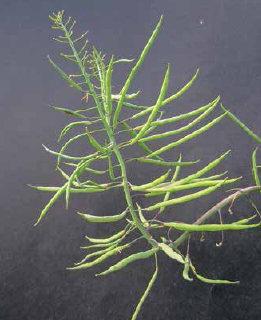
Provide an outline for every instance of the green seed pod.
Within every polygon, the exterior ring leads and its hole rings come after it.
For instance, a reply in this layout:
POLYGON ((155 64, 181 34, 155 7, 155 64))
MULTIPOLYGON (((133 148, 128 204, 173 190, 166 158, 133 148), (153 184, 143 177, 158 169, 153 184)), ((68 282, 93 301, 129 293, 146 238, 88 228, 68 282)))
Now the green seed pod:
POLYGON ((200 225, 190 224, 175 222, 166 222, 168 223, 163 223, 164 225, 165 226, 174 228, 180 230, 184 231, 199 232, 205 231, 210 232, 220 231, 227 230, 240 230, 253 228, 258 227, 261 225, 261 221, 260 223, 247 225, 241 224, 231 223, 233 224, 210 224, 200 225))
POLYGON ((82 217, 89 222, 100 223, 115 222, 120 220, 123 219, 128 211, 128 209, 127 207, 121 214, 110 216, 95 216, 83 213, 77 212, 82 217))
POLYGON ((149 183, 138 186, 133 186, 131 187, 132 191, 143 191, 147 189, 152 188, 165 181, 167 178, 171 170, 168 170, 165 174, 156 179, 149 183))
POLYGON ((166 254, 167 255, 171 258, 178 261, 179 262, 183 264, 185 263, 184 258, 180 254, 176 252, 166 244, 164 243, 159 243, 159 246, 166 254))
POLYGON ((99 239, 95 238, 91 238, 86 236, 86 240, 87 238, 90 242, 95 243, 109 243, 119 238, 125 234, 126 230, 124 229, 119 232, 108 238, 99 239))
POLYGON ((105 275, 115 271, 117 271, 121 269, 130 263, 136 260, 141 259, 145 259, 149 257, 155 253, 160 249, 158 248, 153 248, 149 250, 148 251, 136 253, 131 255, 126 258, 123 259, 119 262, 103 272, 98 274, 96 274, 96 276, 105 275))

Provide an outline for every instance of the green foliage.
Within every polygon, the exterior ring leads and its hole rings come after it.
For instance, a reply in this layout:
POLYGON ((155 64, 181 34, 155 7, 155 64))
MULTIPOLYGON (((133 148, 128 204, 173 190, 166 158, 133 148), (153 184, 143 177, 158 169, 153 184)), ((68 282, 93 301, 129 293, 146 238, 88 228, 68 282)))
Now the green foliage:
POLYGON ((135 60, 123 59, 115 60, 114 55, 108 59, 94 47, 91 52, 87 50, 86 33, 77 38, 73 38, 73 28, 76 22, 69 19, 65 22, 62 11, 50 16, 54 28, 63 33, 54 39, 69 47, 70 53, 60 53, 66 59, 73 62, 78 69, 78 74, 68 75, 48 56, 49 61, 54 68, 70 86, 81 94, 81 98, 91 105, 89 109, 76 111, 52 106, 56 110, 84 120, 70 123, 60 132, 59 141, 75 128, 82 129, 82 133, 73 136, 63 144, 59 152, 53 151, 45 147, 46 151, 57 157, 57 168, 65 180, 61 187, 33 187, 39 190, 55 193, 41 213, 36 225, 41 221, 44 216, 60 196, 65 194, 67 208, 72 194, 81 193, 105 192, 113 188, 123 189, 126 200, 126 208, 122 213, 109 216, 95 216, 79 212, 85 223, 114 223, 121 219, 127 222, 125 228, 119 231, 115 225, 115 234, 103 239, 86 237, 91 244, 82 248, 95 249, 69 270, 78 270, 92 267, 117 254, 128 248, 141 239, 146 239, 146 250, 128 255, 114 265, 97 275, 105 275, 119 270, 138 260, 155 257, 156 269, 131 319, 136 318, 143 303, 156 279, 158 272, 157 256, 160 251, 178 262, 184 279, 188 281, 194 281, 189 275, 190 269, 198 280, 209 283, 223 284, 236 282, 208 279, 198 274, 189 257, 189 253, 184 255, 176 248, 195 232, 238 230, 259 227, 260 223, 247 224, 250 220, 257 219, 257 215, 229 224, 205 224, 204 222, 225 206, 230 204, 229 211, 236 198, 253 191, 260 191, 255 149, 252 158, 254 179, 257 186, 241 189, 223 200, 208 211, 202 214, 200 218, 192 224, 180 222, 165 222, 163 214, 165 207, 190 201, 212 193, 220 187, 233 183, 241 178, 228 179, 224 173, 208 176, 203 176, 217 166, 230 152, 229 150, 199 170, 179 180, 179 173, 183 167, 192 166, 199 161, 183 161, 181 154, 176 162, 167 161, 162 154, 204 133, 228 115, 231 119, 235 121, 249 134, 259 142, 259 138, 230 112, 223 107, 220 115, 190 133, 185 133, 203 121, 220 102, 220 96, 204 106, 174 117, 161 119, 163 112, 162 108, 185 93, 194 82, 198 74, 198 70, 189 82, 176 93, 166 97, 169 81, 170 65, 168 65, 155 105, 147 107, 127 102, 130 99, 136 99, 139 93, 129 93, 130 85, 154 42, 162 22, 162 16, 155 29, 129 74, 119 93, 113 93, 112 78, 114 68, 124 63, 131 63, 135 60), (134 185, 128 180, 127 163, 131 161, 143 162, 158 166, 167 167, 166 173, 141 185, 134 185), (78 140, 84 140, 95 152, 82 156, 71 156, 66 154, 67 147, 78 140), (145 144, 150 141, 176 135, 185 132, 183 138, 164 145, 164 139, 160 148, 153 151, 145 144), (146 197, 163 196, 161 200, 155 200, 153 204, 143 209, 138 202, 134 204, 132 195, 134 191, 146 197), (193 116, 197 117, 186 125, 160 134, 150 134, 156 128, 174 124, 193 116), (124 151, 132 145, 139 147, 144 154, 138 158, 124 159, 124 151), (106 182, 102 184, 92 180, 82 181, 84 174, 101 175, 106 182), (174 241, 169 238, 169 227, 184 231, 182 235, 174 241), (124 107, 133 110, 133 115, 122 120, 124 107), (98 170, 91 167, 98 162, 103 161, 107 169, 98 170), (162 231, 161 241, 156 241, 154 233, 155 229, 162 231), (119 143, 117 138, 123 134, 130 134, 128 139, 119 143), (62 164, 74 168, 70 174, 61 169, 62 164), (135 125, 135 119, 143 118, 143 125, 135 125), (99 133, 102 129, 107 138, 102 141, 99 133), (178 192, 186 190, 187 194, 180 196, 178 192), (96 117, 90 116, 89 111, 96 112, 96 117), (201 190, 194 192, 189 191, 195 188, 201 190), (149 216, 149 211, 153 211, 153 217, 149 216), (120 171, 120 176, 114 175, 120 171))

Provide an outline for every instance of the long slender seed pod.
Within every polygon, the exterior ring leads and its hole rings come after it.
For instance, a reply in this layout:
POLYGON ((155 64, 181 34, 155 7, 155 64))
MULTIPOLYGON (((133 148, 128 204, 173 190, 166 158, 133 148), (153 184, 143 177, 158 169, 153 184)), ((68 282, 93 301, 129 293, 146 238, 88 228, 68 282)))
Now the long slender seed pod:
POLYGON ((90 133, 87 128, 86 126, 85 131, 86 129, 86 133, 91 144, 96 150, 102 153, 106 152, 105 151, 105 150, 99 143, 90 133))
POLYGON ((48 211, 50 208, 63 193, 65 193, 68 183, 67 181, 61 188, 59 188, 55 194, 50 200, 43 210, 42 211, 37 221, 34 225, 35 226, 39 224, 39 223, 48 211))
POLYGON ((195 268, 190 261, 190 267, 197 278, 201 281, 206 283, 215 284, 238 284, 241 282, 237 281, 220 280, 209 279, 202 276, 197 273, 195 268))
POLYGON ((165 174, 156 179, 149 183, 138 186, 136 186, 132 185, 131 189, 133 190, 131 191, 143 191, 147 189, 152 188, 165 181, 167 178, 170 172, 170 170, 168 170, 165 174))
POLYGON ((119 238, 125 234, 126 230, 127 229, 124 229, 120 231, 112 236, 108 238, 95 238, 87 237, 86 235, 86 240, 87 238, 90 242, 95 243, 109 243, 119 238))
POLYGON ((94 123, 98 121, 97 120, 95 121, 82 121, 70 123, 70 124, 64 127, 59 136, 58 141, 58 142, 63 138, 66 133, 70 131, 73 127, 80 125, 86 126, 94 123))
MULTIPOLYGON (((162 101, 162 102, 161 106, 165 106, 167 104, 171 101, 178 98, 179 97, 186 91, 188 90, 188 89, 192 84, 196 78, 199 71, 199 69, 197 69, 196 73, 188 83, 180 90, 175 94, 168 98, 162 101)), ((151 112, 151 110, 156 106, 152 106, 142 111, 137 114, 133 115, 130 119, 136 119, 142 116, 147 114, 147 113, 151 112)), ((134 129, 140 129, 140 127, 138 127, 134 129)))
POLYGON ((193 179, 193 183, 194 182, 204 181, 217 179, 222 177, 226 174, 227 174, 228 171, 226 171, 220 174, 207 177, 201 178, 199 178, 193 179))
MULTIPOLYGON (((180 171, 180 166, 177 166, 175 169, 173 176, 171 180, 172 183, 176 181, 180 171)), ((169 201, 170 192, 166 192, 164 198, 163 202, 167 201, 168 199, 169 201)), ((165 207, 161 207, 159 211, 159 213, 162 213, 164 211, 165 207)), ((180 154, 178 160, 178 162, 181 162, 182 158, 182 154, 180 154)))
MULTIPOLYGON (((185 113, 178 116, 176 116, 164 119, 153 121, 151 125, 154 126, 159 125, 163 125, 168 123, 172 123, 183 120, 185 119, 201 113, 203 112, 213 105, 215 102, 217 98, 213 101, 212 101, 206 105, 196 109, 190 112, 185 113)), ((150 112, 151 110, 154 106, 150 107, 147 107, 146 110, 144 110, 132 116, 129 120, 133 120, 138 118, 150 112)), ((137 130, 140 130, 142 127, 143 126, 138 126, 133 129, 137 130)))
POLYGON ((47 56, 47 57, 51 64, 58 73, 72 86, 77 90, 81 92, 85 92, 85 90, 84 90, 79 86, 69 77, 58 67, 59 66, 55 64, 49 56, 47 56))
POLYGON ((109 274, 109 273, 117 271, 121 269, 130 263, 136 260, 149 258, 152 255, 156 253, 159 249, 160 248, 153 248, 149 250, 148 251, 136 253, 131 255, 126 258, 123 259, 116 264, 112 266, 108 269, 103 272, 96 274, 96 276, 105 275, 109 274))
POLYGON ((255 215, 254 215, 249 218, 239 220, 233 223, 234 224, 246 224, 250 221, 257 217, 256 213, 255 215))
MULTIPOLYGON (((158 160, 151 159, 145 158, 133 158, 132 161, 136 161, 148 163, 160 165, 165 166, 189 166, 197 163, 201 160, 198 160, 190 162, 169 162, 158 160)), ((152 155, 151 157, 153 157, 152 155)))
POLYGON ((175 135, 183 132, 188 130, 197 124, 201 121, 208 115, 211 113, 217 104, 219 99, 218 98, 215 104, 214 104, 210 107, 203 113, 194 120, 188 124, 178 129, 170 131, 155 135, 151 135, 147 137, 140 139, 141 142, 149 141, 175 135))
POLYGON ((192 78, 187 84, 182 87, 184 88, 182 88, 175 94, 171 96, 163 101, 163 106, 164 106, 170 102, 178 98, 186 92, 194 82, 199 72, 199 67, 196 71, 195 75, 192 78))
POLYGON ((118 245, 116 244, 115 244, 111 246, 101 250, 93 252, 88 254, 80 261, 76 263, 74 263, 76 267, 77 266, 80 265, 84 263, 88 260, 92 258, 92 257, 99 256, 100 256, 110 251, 116 247, 118 245))
POLYGON ((139 203, 136 203, 138 210, 139 217, 141 221, 144 226, 144 227, 148 228, 149 226, 149 225, 148 221, 147 221, 142 213, 142 209, 141 208, 138 204, 139 203))
POLYGON ((233 121, 239 125, 244 131, 248 133, 248 135, 252 137, 255 140, 260 143, 261 143, 261 138, 260 138, 251 130, 243 123, 232 113, 228 110, 221 104, 221 107, 233 121))
POLYGON ((83 119, 87 119, 87 117, 83 115, 76 111, 71 110, 66 108, 61 108, 49 105, 51 106, 48 106, 55 110, 60 111, 73 116, 79 118, 83 119))
POLYGON ((102 243, 96 244, 85 246, 81 246, 80 249, 84 249, 84 250, 96 248, 105 248, 105 247, 107 248, 112 246, 113 245, 118 245, 122 240, 123 239, 118 239, 110 243, 102 243))
MULTIPOLYGON (((107 171, 105 170, 98 170, 87 167, 87 168, 84 169, 84 171, 86 171, 99 175, 105 174, 107 171)), ((62 162, 65 164, 69 166, 73 166, 75 167, 78 165, 74 163, 62 162)))
POLYGON ((83 137, 85 137, 88 135, 85 133, 81 134, 75 136, 67 141, 60 150, 59 155, 57 158, 57 163, 56 168, 58 168, 61 160, 62 155, 69 145, 79 139, 83 137))
POLYGON ((93 261, 73 267, 67 268, 65 269, 69 270, 79 270, 89 268, 94 266, 102 262, 111 256, 112 256, 131 246, 132 243, 128 243, 128 244, 123 245, 112 249, 93 261))
POLYGON ((224 181, 222 181, 214 186, 210 187, 198 192, 187 195, 177 198, 161 202, 157 203, 157 204, 144 208, 148 211, 151 211, 162 207, 163 206, 165 207, 170 205, 187 202, 201 197, 205 195, 209 194, 213 192, 217 189, 223 185, 224 181))
POLYGON ((192 280, 194 279, 189 277, 190 263, 189 256, 187 255, 186 254, 185 261, 183 272, 182 275, 184 279, 191 282, 192 281, 194 281, 192 280))
MULTIPOLYGON (((106 80, 105 78, 106 86, 106 100, 107 112, 109 116, 111 115, 112 111, 112 107, 111 90, 111 80, 113 68, 113 61, 114 57, 113 54, 110 60, 108 68, 106 72, 106 80)), ((107 118, 110 119, 110 118, 111 117, 107 118)))
MULTIPOLYGON (((170 188, 169 189, 167 185, 166 184, 167 192, 174 192, 191 189, 194 188, 209 186, 212 186, 223 181, 224 185, 228 184, 233 183, 238 180, 242 178, 243 177, 238 177, 240 178, 225 180, 227 181, 221 180, 209 180, 192 183, 182 185, 174 186, 170 188)), ((153 196, 161 194, 163 194, 166 192, 164 188, 159 186, 159 188, 155 187, 156 188, 146 189, 145 191, 150 193, 144 196, 153 196)))
POLYGON ((184 231, 197 232, 207 231, 208 232, 213 232, 225 230, 240 230, 253 228, 261 226, 261 222, 260 222, 256 224, 248 224, 250 225, 231 223, 233 224, 206 224, 200 225, 190 224, 175 222, 167 222, 162 224, 165 226, 173 228, 184 231))
MULTIPOLYGON (((89 193, 102 192, 109 189, 101 188, 95 188, 92 186, 88 186, 90 187, 80 188, 70 188, 70 193, 76 193, 74 194, 81 193, 89 193)), ((31 187, 38 190, 48 192, 57 192, 62 188, 60 187, 50 187, 40 186, 36 186, 28 185, 31 187)))
POLYGON ((260 186, 260 181, 257 170, 256 155, 256 154, 258 147, 253 151, 252 156, 252 171, 254 179, 256 186, 260 186))
POLYGON ((156 268, 150 281, 146 289, 139 302, 131 319, 132 320, 136 320, 140 310, 151 289, 157 277, 158 272, 158 268, 156 264, 156 268))
POLYGON ((137 142, 140 138, 142 138, 145 133, 149 128, 150 126, 161 106, 167 89, 168 88, 169 76, 169 72, 170 66, 168 65, 159 95, 156 103, 149 116, 147 121, 139 132, 136 136, 130 143, 130 145, 132 145, 137 142))
POLYGON ((222 115, 216 118, 210 122, 206 125, 182 138, 179 140, 169 144, 153 152, 150 156, 151 157, 155 155, 158 155, 172 148, 182 144, 187 141, 196 137, 202 133, 208 130, 220 121, 226 114, 222 114, 222 115))
POLYGON ((58 153, 58 152, 53 151, 49 149, 44 145, 42 143, 42 145, 46 151, 54 155, 59 156, 62 158, 74 161, 78 161, 79 163, 79 161, 91 159, 97 157, 98 153, 98 152, 92 154, 87 156, 79 157, 68 156, 68 155, 58 153))
POLYGON ((68 208, 70 192, 71 185, 75 179, 76 178, 80 175, 85 168, 86 167, 94 160, 90 159, 92 160, 82 160, 78 165, 71 175, 68 181, 68 183, 66 189, 66 208, 68 208))
POLYGON ((125 83, 125 84, 120 93, 121 97, 118 103, 114 114, 113 121, 113 128, 115 129, 117 125, 118 121, 118 118, 122 107, 125 96, 128 90, 132 80, 134 76, 142 64, 149 49, 153 43, 156 37, 162 22, 163 17, 162 15, 153 33, 148 42, 144 48, 136 64, 131 71, 125 83))
POLYGON ((114 222, 118 221, 124 218, 126 215, 129 209, 130 208, 126 208, 121 214, 109 216, 96 216, 83 213, 77 212, 82 217, 89 222, 101 223, 114 222))
MULTIPOLYGON (((219 164, 230 152, 230 150, 229 150, 226 152, 218 158, 211 162, 206 166, 202 169, 193 174, 190 175, 185 178, 178 180, 180 181, 175 181, 172 183, 170 183, 169 187, 164 189, 166 190, 164 191, 168 191, 168 188, 171 189, 172 187, 181 185, 186 184, 194 180, 195 179, 200 177, 206 173, 211 170, 219 164)), ((182 165, 182 162, 181 163, 182 165)))

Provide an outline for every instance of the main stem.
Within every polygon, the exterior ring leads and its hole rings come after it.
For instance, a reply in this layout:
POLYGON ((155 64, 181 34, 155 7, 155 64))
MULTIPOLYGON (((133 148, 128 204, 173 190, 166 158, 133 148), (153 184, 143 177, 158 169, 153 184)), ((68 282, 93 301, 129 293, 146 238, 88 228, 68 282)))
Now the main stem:
POLYGON ((62 23, 62 19, 60 19, 60 23, 74 55, 81 72, 87 84, 96 104, 99 115, 102 121, 108 135, 110 141, 112 145, 113 151, 115 154, 121 168, 122 182, 123 187, 125 196, 130 213, 135 224, 141 233, 144 237, 153 247, 157 247, 157 243, 151 236, 145 228, 139 219, 135 211, 130 192, 129 184, 128 182, 125 164, 117 145, 116 141, 114 137, 112 129, 108 123, 103 113, 101 104, 89 76, 86 71, 78 54, 71 39, 70 35, 64 24, 62 23))

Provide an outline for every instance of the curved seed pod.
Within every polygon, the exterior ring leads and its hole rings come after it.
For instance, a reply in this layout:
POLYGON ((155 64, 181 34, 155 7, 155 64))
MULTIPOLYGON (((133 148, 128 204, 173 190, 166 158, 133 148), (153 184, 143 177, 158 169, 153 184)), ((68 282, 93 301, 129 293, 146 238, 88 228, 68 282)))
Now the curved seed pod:
POLYGON ((235 222, 232 224, 246 224, 250 221, 257 217, 257 215, 254 215, 249 218, 243 219, 235 222))
POLYGON ((258 176, 257 168, 256 159, 256 154, 258 147, 253 151, 252 156, 252 171, 256 186, 260 186, 260 180, 258 176))
POLYGON ((171 101, 173 101, 173 100, 178 98, 186 92, 193 83, 195 80, 199 72, 199 67, 196 71, 195 75, 192 78, 186 85, 175 94, 164 100, 162 106, 163 104, 163 106, 167 104, 171 101))
POLYGON ((202 276, 197 273, 195 268, 191 263, 190 261, 190 266, 193 272, 197 278, 201 281, 206 283, 217 284, 238 284, 241 282, 237 281, 220 280, 209 279, 202 276))
POLYGON ((145 192, 149 192, 151 193, 144 195, 148 197, 153 196, 155 196, 160 194, 164 194, 166 192, 174 192, 191 189, 194 188, 209 186, 213 186, 223 181, 225 186, 225 184, 228 184, 233 183, 238 180, 242 178, 243 177, 238 177, 240 178, 230 179, 225 181, 223 180, 209 180, 203 181, 203 180, 198 182, 181 185, 171 187, 168 187, 168 183, 164 184, 164 188, 159 185, 157 189, 157 187, 145 190, 147 191, 145 192), (166 187, 166 191, 165 189, 166 187))
POLYGON ((90 142, 95 149, 100 152, 103 153, 105 152, 105 149, 97 142, 93 136, 92 137, 88 130, 86 126, 85 131, 86 129, 86 133, 90 142))
POLYGON ((190 278, 189 276, 190 262, 188 254, 187 256, 186 254, 184 267, 182 275, 184 279, 191 282, 192 280, 193 282, 193 278, 190 278))
POLYGON ((66 190, 68 183, 67 181, 61 188, 59 188, 55 194, 50 200, 43 210, 42 211, 40 215, 40 216, 37 221, 34 225, 34 226, 38 225, 38 224, 44 216, 48 211, 50 208, 56 201, 66 190))
POLYGON ((215 103, 211 106, 199 116, 194 120, 188 124, 178 129, 172 131, 161 133, 162 134, 151 135, 147 137, 140 139, 141 142, 149 141, 153 140, 160 139, 170 136, 176 135, 188 130, 197 124, 201 121, 208 115, 211 113, 217 104, 220 98, 218 97, 215 101, 215 103))
POLYGON ((70 124, 65 126, 61 132, 58 139, 58 142, 64 137, 66 133, 72 129, 73 127, 81 125, 85 126, 90 125, 98 121, 99 121, 101 120, 98 120, 94 121, 82 121, 70 123, 70 124))
MULTIPOLYGON (((107 172, 105 171, 107 170, 102 171, 100 170, 96 170, 88 167, 83 170, 86 171, 96 174, 101 175, 107 172)), ((72 163, 62 162, 67 165, 76 167, 77 165, 78 164, 72 163)))
POLYGON ((131 247, 131 243, 129 243, 122 246, 114 248, 93 261, 83 264, 82 264, 78 266, 67 268, 65 269, 72 270, 77 270, 89 268, 94 266, 102 262, 111 256, 116 254, 129 247, 130 245, 131 247))
POLYGON ((176 252, 166 244, 164 243, 160 243, 158 244, 159 246, 166 254, 167 255, 171 258, 178 261, 179 262, 183 264, 185 263, 184 258, 180 254, 176 252))
POLYGON ((100 256, 115 248, 117 245, 118 244, 114 244, 109 247, 102 250, 96 251, 92 253, 88 254, 80 261, 74 264, 77 265, 75 266, 83 264, 85 262, 91 258, 96 256, 100 256))
POLYGON ((171 188, 174 186, 182 185, 192 181, 197 178, 201 177, 204 174, 211 170, 219 164, 230 152, 230 150, 229 150, 226 152, 218 158, 211 162, 206 166, 202 169, 193 174, 190 175, 185 178, 179 180, 170 185, 169 188, 171 188))
MULTIPOLYGON (((105 189, 94 188, 93 186, 90 186, 90 187, 78 189, 74 188, 70 188, 70 193, 86 193, 101 192, 107 190, 105 189)), ((52 192, 57 192, 62 188, 60 187, 52 187, 38 186, 28 185, 33 188, 41 191, 52 192)))
POLYGON ((244 131, 248 133, 248 135, 252 137, 255 140, 260 143, 261 143, 261 138, 260 138, 252 131, 247 127, 233 114, 228 110, 221 104, 220 107, 221 105, 221 107, 233 121, 237 123, 244 131))
POLYGON ((161 154, 162 153, 170 149, 186 142, 187 141, 196 137, 202 133, 208 130, 220 121, 226 114, 222 114, 222 115, 216 118, 210 122, 206 125, 182 138, 181 139, 167 145, 153 152, 150 156, 150 157, 161 154))
POLYGON ((83 217, 86 220, 90 222, 101 223, 111 222, 115 222, 120 220, 123 219, 128 211, 128 208, 121 213, 121 214, 110 216, 95 216, 78 212, 77 213, 83 217))
POLYGON ((136 203, 138 210, 139 217, 144 227, 147 228, 149 227, 149 223, 148 222, 145 218, 142 213, 142 209, 141 208, 138 204, 139 203, 136 203))
POLYGON ((108 68, 106 72, 106 80, 105 78, 106 86, 106 110, 109 116, 112 112, 112 103, 111 86, 111 76, 112 78, 113 63, 114 57, 113 54, 110 60, 108 68))
POLYGON ((138 186, 133 186, 131 187, 132 191, 143 191, 147 189, 152 188, 165 181, 167 178, 171 170, 168 170, 165 174, 156 179, 149 183, 138 186))
MULTIPOLYGON (((215 102, 217 98, 216 99, 212 101, 206 105, 198 108, 192 111, 176 116, 164 119, 154 121, 150 124, 153 126, 164 125, 164 124, 173 123, 193 116, 201 113, 210 108, 215 102)), ((143 107, 148 109, 143 111, 142 111, 139 113, 132 116, 129 120, 132 120, 137 118, 141 116, 150 112, 150 111, 154 106, 150 107, 143 107)), ((135 127, 134 130, 140 130, 142 127, 142 125, 135 127)))
MULTIPOLYGON (((195 164, 199 162, 201 160, 198 160, 190 162, 169 162, 158 160, 143 158, 135 158, 134 160, 141 162, 150 163, 159 165, 168 166, 186 166, 195 164)), ((149 156, 151 156, 150 154, 149 156)))
POLYGON ((79 139, 83 137, 86 137, 87 134, 85 133, 81 134, 75 136, 67 141, 60 150, 59 154, 57 158, 57 163, 56 168, 58 168, 61 160, 61 156, 62 158, 63 153, 70 144, 79 139))
POLYGON ((91 238, 86 236, 86 240, 87 238, 90 242, 95 243, 109 243, 119 238, 125 234, 126 230, 124 229, 122 230, 116 234, 115 234, 112 236, 108 238, 99 239, 95 238, 91 238))
POLYGON ((96 276, 105 275, 115 271, 117 271, 121 269, 130 263, 136 260, 141 259, 145 259, 156 253, 159 249, 160 248, 153 248, 149 250, 148 251, 136 253, 131 255, 126 258, 123 259, 119 262, 103 272, 98 274, 96 274, 96 276))
POLYGON ((61 156, 61 158, 65 158, 65 159, 78 161, 90 159, 96 157, 98 154, 98 152, 95 153, 87 156, 81 157, 74 157, 58 153, 58 152, 53 151, 49 149, 44 145, 42 143, 42 145, 46 151, 52 154, 57 156, 61 156))
MULTIPOLYGON (((129 94, 125 94, 125 99, 133 99, 137 97, 140 93, 140 91, 137 91, 137 92, 129 94)), ((111 98, 115 100, 119 100, 120 99, 122 95, 120 94, 113 94, 112 93, 111 98)), ((143 107, 132 105, 135 106, 137 109, 137 107, 140 108, 146 108, 148 107, 143 107)))
POLYGON ((122 240, 123 239, 118 239, 110 243, 102 243, 96 244, 85 246, 81 246, 80 249, 84 249, 85 250, 89 249, 98 248, 111 247, 112 245, 116 245, 120 243, 122 240))
POLYGON ((168 65, 159 95, 157 101, 150 114, 147 121, 143 126, 142 128, 136 136, 130 143, 130 145, 132 145, 138 141, 139 139, 143 137, 146 132, 149 128, 152 122, 157 114, 159 110, 162 105, 162 102, 164 98, 166 91, 168 87, 169 77, 169 73, 170 65, 168 65))
POLYGON ((157 277, 158 269, 157 265, 154 273, 147 287, 138 304, 133 315, 131 320, 136 320, 138 314, 141 308, 141 307, 148 295, 157 277))
POLYGON ((175 222, 170 222, 168 223, 163 223, 165 226, 174 228, 179 230, 195 232, 199 232, 203 231, 212 232, 226 230, 240 230, 253 228, 258 227, 261 225, 261 223, 249 225, 237 224, 234 223, 230 224, 210 224, 200 225, 190 224, 175 222))
POLYGON ((58 67, 59 66, 55 64, 52 60, 49 55, 47 57, 51 64, 58 73, 72 86, 77 90, 81 92, 86 92, 78 85, 69 77, 58 67))
POLYGON ((68 208, 70 192, 71 185, 75 179, 75 178, 79 177, 82 172, 94 159, 90 159, 92 160, 83 160, 78 164, 76 168, 73 172, 69 178, 66 189, 66 208, 68 208))
POLYGON ((213 192, 217 189, 222 186, 225 180, 219 183, 214 186, 210 187, 198 192, 187 195, 177 198, 161 202, 146 208, 146 210, 150 211, 163 207, 175 204, 187 202, 201 197, 205 195, 209 194, 213 192))
POLYGON ((142 64, 149 49, 153 43, 156 37, 160 27, 163 17, 162 15, 153 33, 148 42, 144 48, 136 64, 131 71, 125 83, 125 84, 120 93, 121 97, 118 103, 114 114, 113 123, 113 128, 115 129, 117 125, 118 121, 118 118, 122 107, 125 96, 128 90, 132 80, 137 71, 140 67, 142 64))
POLYGON ((60 111, 73 116, 79 118, 83 119, 87 119, 87 117, 83 115, 82 116, 79 112, 71 110, 72 109, 62 108, 61 108, 49 105, 51 106, 48 106, 55 110, 60 111))
POLYGON ((135 61, 135 59, 120 59, 115 61, 114 60, 113 64, 122 63, 122 62, 127 63, 129 63, 135 61))
POLYGON ((191 180, 194 182, 205 181, 209 180, 213 180, 221 177, 228 173, 228 171, 226 171, 220 174, 207 177, 203 178, 198 178, 191 180))

